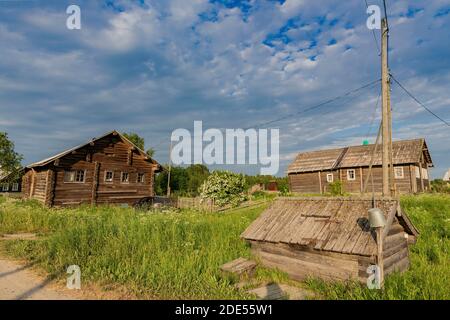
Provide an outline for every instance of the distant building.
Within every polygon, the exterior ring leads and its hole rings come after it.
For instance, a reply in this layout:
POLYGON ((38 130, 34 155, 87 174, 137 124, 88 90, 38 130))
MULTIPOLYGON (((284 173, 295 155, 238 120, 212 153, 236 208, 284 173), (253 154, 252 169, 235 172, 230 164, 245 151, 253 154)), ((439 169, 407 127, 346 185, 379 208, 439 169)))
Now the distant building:
MULTIPOLYGON (((343 192, 356 193, 362 192, 364 183, 369 171, 369 167, 375 144, 364 145, 299 153, 296 158, 289 166, 287 172, 291 191, 301 193, 324 193, 330 191, 330 184, 338 180, 342 181, 343 192)), ((396 141, 392 145, 393 152, 394 174, 396 189, 401 193, 412 193, 423 192, 430 189, 429 169, 433 164, 427 145, 424 139, 396 141)), ((382 192, 382 149, 380 145, 374 158, 372 170, 374 192, 382 192)), ((368 193, 372 190, 371 180, 369 180, 368 193)))
POLYGON ((9 177, 11 176, 8 174, 2 173, 2 171, 0 171, 0 194, 3 193, 20 193, 21 191, 21 174, 18 178, 11 180, 9 177))

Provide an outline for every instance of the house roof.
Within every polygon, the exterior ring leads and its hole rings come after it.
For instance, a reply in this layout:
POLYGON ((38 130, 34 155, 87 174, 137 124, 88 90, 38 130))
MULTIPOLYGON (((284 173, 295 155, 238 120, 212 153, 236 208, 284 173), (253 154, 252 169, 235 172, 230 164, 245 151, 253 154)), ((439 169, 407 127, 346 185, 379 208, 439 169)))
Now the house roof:
MULTIPOLYGON (((341 168, 349 168, 354 167, 369 166, 372 154, 376 144, 369 145, 352 146, 343 148, 314 151, 299 153, 294 161, 288 167, 287 173, 296 173, 336 169, 341 168)), ((432 160, 427 147, 426 143, 424 139, 416 139, 412 140, 408 140, 394 141, 392 145, 393 159, 394 164, 403 164, 416 163, 420 162, 421 153, 424 152, 425 159, 429 166, 433 166, 432 160)), ((382 153, 381 146, 378 146, 374 159, 373 165, 382 165, 382 153)))
POLYGON ((141 149, 116 130, 107 133, 98 138, 94 138, 87 142, 71 148, 50 157, 26 166, 26 168, 32 168, 44 166, 52 162, 57 159, 64 157, 72 152, 80 149, 87 146, 92 143, 102 139, 108 136, 113 134, 118 136, 125 142, 129 144, 135 148, 142 155, 148 157, 151 162, 155 164, 158 164, 161 169, 162 167, 158 162, 150 157, 141 149))
MULTIPOLYGON (((316 250, 368 256, 375 255, 377 250, 375 238, 368 224, 368 209, 373 208, 371 199, 351 198, 279 198, 265 211, 242 233, 241 237, 248 240, 306 246, 316 250)), ((376 200, 375 205, 384 212, 387 223, 385 230, 389 230, 395 216, 404 228, 406 233, 417 236, 418 232, 412 224, 405 213, 400 211, 399 200, 391 199, 376 200)))

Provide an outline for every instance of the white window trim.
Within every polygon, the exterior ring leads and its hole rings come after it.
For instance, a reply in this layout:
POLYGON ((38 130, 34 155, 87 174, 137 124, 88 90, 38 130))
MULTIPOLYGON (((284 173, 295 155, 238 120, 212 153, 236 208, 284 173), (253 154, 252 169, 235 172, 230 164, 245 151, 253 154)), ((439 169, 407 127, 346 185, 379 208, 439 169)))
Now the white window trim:
POLYGON ((137 183, 141 183, 141 184, 145 183, 145 175, 146 177, 145 173, 139 172, 141 173, 137 173, 137 177, 136 179, 137 183), (139 177, 141 174, 143 178, 142 181, 139 181, 139 177))
POLYGON ((9 189, 9 184, 7 183, 3 183, 2 186, 2 192, 7 192, 9 189))
POLYGON ((347 172, 347 180, 350 181, 355 181, 356 179, 356 170, 354 169, 348 169, 347 172), (350 172, 353 171, 353 178, 350 177, 350 172))
POLYGON ((107 183, 113 183, 114 181, 114 171, 110 170, 106 170, 104 174, 104 182, 107 183), (108 173, 111 172, 112 174, 111 180, 107 180, 107 173, 108 173))
POLYGON ((328 173, 326 176, 326 179, 328 183, 333 183, 334 179, 334 175, 332 173, 328 173), (331 178, 331 179, 328 178, 332 177, 331 178))
POLYGON ((404 168, 402 167, 394 167, 394 175, 395 179, 404 179, 404 168), (396 170, 400 170, 401 174, 396 174, 399 172, 396 170))
POLYGON ((13 183, 12 186, 11 191, 18 191, 19 189, 19 183, 13 183))
POLYGON ((76 170, 64 170, 64 172, 63 183, 74 184, 82 184, 86 182, 86 170, 80 170, 74 169, 76 170), (66 181, 66 173, 69 172, 74 172, 75 174, 75 180, 78 171, 82 171, 83 173, 83 181, 66 181))
POLYGON ((121 178, 120 180, 121 184, 129 184, 130 182, 130 173, 128 172, 121 172, 121 178), (123 175, 126 173, 128 176, 128 181, 123 181, 123 175))

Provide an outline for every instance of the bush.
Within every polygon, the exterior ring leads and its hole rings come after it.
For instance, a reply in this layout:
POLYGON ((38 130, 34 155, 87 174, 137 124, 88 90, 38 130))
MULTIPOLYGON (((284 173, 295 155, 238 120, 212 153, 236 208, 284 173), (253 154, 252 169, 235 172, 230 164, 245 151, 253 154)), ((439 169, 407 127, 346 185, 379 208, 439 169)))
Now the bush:
POLYGON ((339 180, 336 181, 329 184, 330 189, 330 193, 335 196, 339 196, 344 194, 343 193, 342 182, 339 180))
POLYGON ((216 171, 211 174, 201 186, 199 190, 201 199, 210 199, 214 200, 216 205, 222 207, 226 205, 238 206, 238 205, 247 198, 244 193, 246 189, 245 177, 241 174, 237 174, 227 171, 216 171))

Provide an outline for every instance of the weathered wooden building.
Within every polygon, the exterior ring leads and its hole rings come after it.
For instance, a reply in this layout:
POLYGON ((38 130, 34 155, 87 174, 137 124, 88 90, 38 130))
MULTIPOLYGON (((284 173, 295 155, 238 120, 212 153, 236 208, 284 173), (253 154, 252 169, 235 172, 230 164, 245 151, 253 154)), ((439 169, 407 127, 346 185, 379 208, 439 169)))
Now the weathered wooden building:
POLYGON ((154 175, 163 168, 159 164, 117 131, 112 131, 100 137, 51 157, 27 166, 22 181, 22 190, 25 197, 35 199, 49 206, 69 206, 83 204, 133 204, 138 200, 145 197, 150 197, 154 195, 154 175))
POLYGON ((8 194, 13 193, 20 193, 21 191, 21 175, 23 170, 20 170, 18 178, 11 179, 10 177, 11 175, 10 174, 2 173, 0 169, 0 194, 3 193, 3 194, 8 193, 8 194))
MULTIPOLYGON (((371 199, 351 198, 279 198, 250 225, 243 233, 241 237, 251 243, 252 252, 264 266, 280 269, 296 280, 302 280, 310 276, 330 280, 346 280, 351 279, 366 282, 368 276, 367 269, 370 265, 375 265, 378 261, 377 239, 376 234, 370 227, 368 220, 368 211, 373 205, 371 199)), ((382 231, 383 250, 381 254, 384 260, 382 265, 385 276, 394 271, 405 271, 409 265, 409 254, 408 245, 415 242, 418 232, 405 213, 401 211, 399 201, 395 199, 385 199, 375 201, 375 206, 382 210, 386 220, 386 225, 382 231)))
MULTIPOLYGON (((371 159, 375 145, 364 145, 299 153, 296 158, 289 166, 287 172, 291 192, 302 193, 325 193, 330 191, 330 184, 338 180, 342 181, 343 192, 356 193, 361 192, 368 173, 371 159)), ((429 169, 433 164, 425 139, 394 141, 392 147, 393 152, 394 174, 396 190, 400 193, 410 193, 423 192, 430 189, 429 169)), ((372 171, 373 175, 373 187, 375 192, 382 192, 382 152, 380 146, 374 156, 372 171)), ((367 191, 372 191, 371 178, 367 191)))

